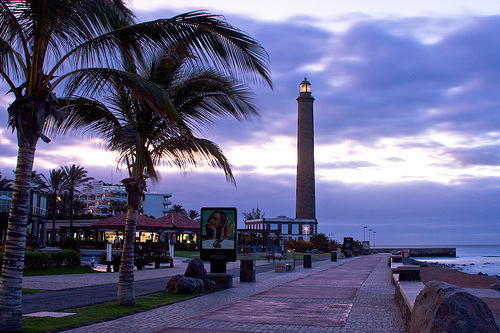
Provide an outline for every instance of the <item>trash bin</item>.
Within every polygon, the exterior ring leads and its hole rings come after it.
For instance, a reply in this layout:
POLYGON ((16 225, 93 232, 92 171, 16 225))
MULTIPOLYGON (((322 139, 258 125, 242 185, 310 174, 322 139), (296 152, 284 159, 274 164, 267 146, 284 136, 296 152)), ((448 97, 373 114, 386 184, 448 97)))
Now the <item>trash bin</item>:
POLYGON ((331 251, 331 261, 337 261, 337 251, 331 251))
POLYGON ((255 258, 242 258, 240 261, 240 282, 255 282, 256 280, 255 258))
POLYGON ((303 268, 312 268, 312 258, 311 254, 304 254, 303 257, 303 268))

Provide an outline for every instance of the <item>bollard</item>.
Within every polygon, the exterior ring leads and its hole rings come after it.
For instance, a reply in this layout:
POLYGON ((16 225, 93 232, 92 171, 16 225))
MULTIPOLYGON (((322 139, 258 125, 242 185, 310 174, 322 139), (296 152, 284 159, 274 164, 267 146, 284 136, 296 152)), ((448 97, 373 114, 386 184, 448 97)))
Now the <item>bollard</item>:
POLYGON ((337 261, 337 251, 331 251, 331 261, 337 261))
POLYGON ((303 267, 306 268, 312 268, 312 258, 311 254, 304 254, 303 257, 303 267))
POLYGON ((240 261, 240 282, 255 282, 256 280, 255 258, 242 258, 240 261))

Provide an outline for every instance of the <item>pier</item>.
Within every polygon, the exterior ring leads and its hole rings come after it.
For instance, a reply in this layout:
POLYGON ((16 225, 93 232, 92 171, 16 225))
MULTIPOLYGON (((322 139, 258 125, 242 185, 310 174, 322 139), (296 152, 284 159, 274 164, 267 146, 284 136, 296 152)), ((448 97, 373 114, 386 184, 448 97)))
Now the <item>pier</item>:
POLYGON ((372 252, 377 253, 397 253, 395 252, 408 253, 408 257, 456 257, 456 248, 429 248, 413 247, 415 248, 409 247, 395 247, 393 248, 382 248, 372 249, 372 252))

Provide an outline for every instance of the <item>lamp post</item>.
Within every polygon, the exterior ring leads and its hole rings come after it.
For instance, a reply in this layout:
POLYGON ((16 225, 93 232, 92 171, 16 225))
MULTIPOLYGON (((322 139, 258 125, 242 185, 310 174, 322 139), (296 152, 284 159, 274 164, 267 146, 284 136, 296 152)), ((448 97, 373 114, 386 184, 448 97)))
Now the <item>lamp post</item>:
POLYGON ((371 248, 371 235, 372 229, 369 229, 369 248, 371 248))
POLYGON ((365 231, 367 228, 367 226, 364 226, 363 229, 363 240, 365 243, 365 231))
POLYGON ((373 247, 375 250, 376 245, 375 241, 375 237, 376 231, 373 231, 374 240, 373 247))

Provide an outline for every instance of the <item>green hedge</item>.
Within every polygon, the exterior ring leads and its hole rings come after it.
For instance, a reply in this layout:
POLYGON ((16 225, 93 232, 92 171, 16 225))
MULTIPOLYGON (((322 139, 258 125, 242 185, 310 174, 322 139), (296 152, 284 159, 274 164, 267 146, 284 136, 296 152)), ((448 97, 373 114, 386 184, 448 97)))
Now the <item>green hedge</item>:
POLYGON ((72 266, 81 266, 81 260, 80 253, 73 250, 63 250, 57 252, 47 253, 38 251, 30 252, 26 252, 25 259, 25 269, 40 269, 53 267, 72 266))

